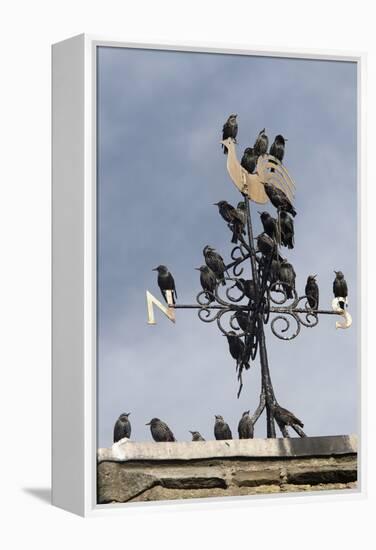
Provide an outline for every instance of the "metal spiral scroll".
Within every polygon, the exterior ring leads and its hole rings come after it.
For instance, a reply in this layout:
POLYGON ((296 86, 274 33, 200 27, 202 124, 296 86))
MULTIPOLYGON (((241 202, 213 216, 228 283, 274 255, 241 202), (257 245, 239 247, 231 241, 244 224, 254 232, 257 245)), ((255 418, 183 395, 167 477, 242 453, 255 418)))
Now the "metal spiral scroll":
POLYGON ((317 325, 319 321, 318 315, 310 308, 307 296, 299 297, 295 289, 291 288, 293 294, 293 298, 288 298, 285 288, 286 284, 276 280, 268 289, 268 300, 271 313, 280 313, 270 322, 270 327, 273 334, 280 339, 285 341, 294 339, 300 332, 302 325, 306 327, 311 328, 317 325), (290 331, 292 319, 296 326, 292 333, 286 334, 290 331), (278 293, 282 294, 281 299, 277 299, 274 293, 278 293), (303 307, 299 308, 299 304, 305 300, 303 307), (280 307, 270 307, 270 303, 275 304, 280 307), (290 304, 284 305, 291 300, 293 301, 290 304))

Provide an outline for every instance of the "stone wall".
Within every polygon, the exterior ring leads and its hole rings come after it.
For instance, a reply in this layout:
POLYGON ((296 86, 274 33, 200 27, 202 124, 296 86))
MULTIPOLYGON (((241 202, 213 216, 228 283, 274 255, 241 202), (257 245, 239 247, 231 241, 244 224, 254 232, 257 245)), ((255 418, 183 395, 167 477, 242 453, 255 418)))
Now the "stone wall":
POLYGON ((289 492, 349 489, 357 489, 357 446, 355 436, 333 436, 331 437, 278 439, 274 440, 265 439, 176 443, 137 443, 126 440, 117 443, 110 449, 100 449, 98 453, 97 504, 159 500, 163 500, 289 492))

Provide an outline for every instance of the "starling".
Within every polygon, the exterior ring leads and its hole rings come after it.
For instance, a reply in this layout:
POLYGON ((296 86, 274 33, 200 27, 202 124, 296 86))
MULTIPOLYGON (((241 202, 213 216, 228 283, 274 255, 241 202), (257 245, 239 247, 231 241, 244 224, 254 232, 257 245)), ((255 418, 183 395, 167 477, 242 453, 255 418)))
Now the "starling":
POLYGON ((271 285, 272 284, 278 282, 279 276, 280 263, 278 260, 272 259, 271 263, 270 264, 268 275, 268 279, 271 285))
POLYGON ((240 439, 249 439, 253 438, 254 434, 254 428, 253 424, 249 415, 250 411, 248 410, 243 413, 242 417, 239 422, 238 427, 239 440, 240 439))
POLYGON ((192 441, 205 441, 205 440, 200 433, 201 432, 195 431, 190 431, 190 432, 192 435, 192 441))
POLYGON ((254 154, 256 158, 261 155, 263 155, 267 153, 269 141, 267 136, 265 133, 265 128, 259 132, 259 133, 254 145, 254 154))
POLYGON ((296 216, 296 212, 290 201, 286 195, 282 190, 271 184, 264 182, 262 182, 264 186, 267 195, 271 202, 277 209, 285 211, 290 213, 294 217, 296 216))
POLYGON ((176 440, 172 432, 166 423, 157 418, 153 418, 150 422, 145 425, 150 425, 151 432, 153 439, 157 442, 172 442, 176 441, 176 440))
POLYGON ((268 212, 264 211, 265 212, 257 212, 260 214, 260 218, 264 229, 264 231, 269 237, 273 238, 277 238, 278 233, 277 220, 271 216, 268 212))
POLYGON ((119 417, 114 426, 113 439, 114 443, 124 438, 130 438, 131 432, 131 426, 130 422, 128 418, 131 413, 122 413, 119 417))
POLYGON ((257 157, 254 152, 253 148, 248 147, 244 151, 241 161, 241 165, 248 173, 253 174, 256 168, 257 162, 257 157))
POLYGON ((279 274, 279 281, 281 282, 286 294, 287 298, 293 298, 294 294, 296 274, 292 265, 286 261, 288 260, 283 260, 280 265, 279 274))
MULTIPOLYGON (((333 292, 335 297, 338 298, 347 298, 348 294, 348 290, 347 283, 342 272, 340 271, 333 271, 336 275, 335 279, 333 283, 333 292)), ((345 303, 345 301, 339 301, 340 305, 342 309, 344 309, 345 303)))
POLYGON ((234 331, 230 331, 226 336, 229 346, 229 350, 231 355, 236 361, 237 369, 241 366, 248 370, 250 367, 249 362, 245 360, 244 354, 245 348, 244 344, 240 337, 238 337, 234 331))
POLYGON ((277 422, 283 426, 290 426, 297 425, 301 427, 303 429, 304 425, 301 420, 298 419, 294 414, 278 405, 277 404, 274 408, 274 415, 277 422))
POLYGON ((224 421, 223 417, 219 415, 215 415, 215 419, 214 433, 216 440, 225 440, 232 439, 232 434, 228 424, 224 421))
POLYGON ((245 233, 245 226, 247 222, 247 216, 246 205, 244 201, 240 201, 237 205, 233 218, 232 229, 233 227, 233 235, 232 242, 237 243, 239 238, 245 233))
POLYGON ((239 211, 226 201, 222 200, 217 203, 214 203, 214 205, 218 206, 219 212, 222 217, 228 224, 233 234, 232 241, 230 242, 236 243, 240 234, 244 229, 243 222, 244 218, 242 213, 238 212, 239 211))
POLYGON ((281 240, 282 244, 290 249, 294 249, 294 222, 287 212, 281 210, 280 214, 280 218, 281 240))
POLYGON ((169 290, 172 292, 172 300, 174 305, 176 302, 177 296, 174 279, 172 275, 169 271, 167 267, 163 265, 159 265, 159 266, 153 269, 153 271, 158 271, 158 285, 165 300, 167 303, 167 298, 166 291, 169 290))
POLYGON ((307 279, 307 282, 305 288, 305 294, 306 296, 311 309, 317 309, 319 305, 319 288, 315 279, 317 275, 309 275, 307 279))
MULTIPOLYGON (((229 138, 232 138, 236 143, 236 137, 238 132, 237 115, 233 114, 228 117, 228 118, 223 127, 222 137, 223 141, 229 138)), ((227 149, 228 148, 223 145, 222 145, 224 153, 225 154, 227 154, 227 149)))
POLYGON ((256 290, 255 285, 253 280, 246 280, 243 278, 237 278, 235 285, 239 290, 243 292, 246 297, 253 301, 257 300, 256 299, 256 290))
POLYGON ((257 238, 257 245, 258 249, 263 255, 268 256, 272 254, 274 252, 275 248, 275 243, 271 237, 265 233, 261 233, 257 238))
POLYGON ((224 220, 228 223, 232 223, 234 218, 235 212, 235 208, 225 200, 222 200, 217 203, 213 204, 219 207, 218 208, 220 214, 224 220))
POLYGON ((217 279, 215 273, 206 265, 204 265, 199 268, 194 268, 200 271, 200 279, 201 285, 205 293, 206 297, 210 302, 214 301, 214 293, 217 283, 217 279))
POLYGON ((234 315, 235 319, 236 319, 241 330, 244 332, 253 334, 255 332, 254 321, 254 320, 251 315, 249 316, 248 312, 240 310, 238 310, 234 315))
POLYGON ((224 261, 221 255, 215 251, 216 250, 208 245, 203 249, 203 253, 205 260, 206 264, 215 275, 217 279, 225 285, 224 277, 224 273, 226 269, 224 261))
POLYGON ((285 150, 285 141, 287 141, 288 140, 281 135, 277 135, 274 140, 270 148, 269 153, 271 155, 278 159, 281 163, 283 159, 285 150))

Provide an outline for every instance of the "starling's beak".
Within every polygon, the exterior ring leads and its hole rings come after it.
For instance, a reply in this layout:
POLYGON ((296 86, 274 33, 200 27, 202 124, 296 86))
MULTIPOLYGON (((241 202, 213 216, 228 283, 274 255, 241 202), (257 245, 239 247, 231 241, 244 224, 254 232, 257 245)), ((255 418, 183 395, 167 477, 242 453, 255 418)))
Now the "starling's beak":
POLYGON ((313 275, 313 276, 314 280, 317 276, 317 274, 313 275))
POLYGON ((199 270, 200 272, 200 268, 196 268, 198 267, 194 268, 195 270, 199 270))
POLYGON ((157 271, 159 269, 157 268, 153 268, 152 271, 157 271))
POLYGON ((334 272, 337 276, 338 272, 334 270, 334 272))
POLYGON ((131 415, 130 411, 128 414, 127 412, 127 416, 130 416, 131 415))
POLYGON ((218 206, 219 203, 214 203, 212 204, 218 206))
POLYGON ((145 425, 147 426, 151 424, 151 422, 147 423, 145 425))
POLYGON ((286 141, 288 141, 288 139, 286 138, 283 139, 286 141))
POLYGON ((189 430, 189 434, 190 433, 193 435, 194 432, 189 430))

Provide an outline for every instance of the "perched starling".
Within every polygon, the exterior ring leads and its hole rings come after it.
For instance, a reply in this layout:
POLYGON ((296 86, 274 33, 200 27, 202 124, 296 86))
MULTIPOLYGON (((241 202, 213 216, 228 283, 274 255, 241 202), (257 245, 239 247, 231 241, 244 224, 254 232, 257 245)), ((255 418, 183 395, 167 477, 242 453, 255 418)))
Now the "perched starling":
POLYGON ((151 432, 153 439, 157 442, 172 442, 176 440, 172 432, 166 423, 157 418, 153 418, 150 422, 145 425, 150 425, 151 432))
POLYGON ((241 232, 244 231, 243 218, 244 220, 243 214, 226 201, 222 200, 217 203, 214 203, 214 205, 218 206, 219 212, 222 217, 228 224, 233 234, 232 241, 230 242, 236 243, 241 232))
POLYGON ((251 280, 246 280, 243 278, 238 278, 236 281, 235 285, 239 290, 243 292, 246 297, 253 301, 257 300, 256 299, 256 291, 254 281, 250 279, 251 280))
POLYGON ((238 427, 239 440, 240 439, 248 439, 253 438, 254 434, 254 428, 253 424, 249 415, 250 411, 248 410, 243 413, 242 417, 239 422, 238 427))
POLYGON ((247 216, 246 205, 244 201, 240 201, 237 205, 233 218, 232 229, 233 227, 233 235, 232 242, 237 243, 242 234, 245 234, 245 226, 247 222, 247 216))
POLYGON ((288 140, 281 135, 277 135, 274 140, 270 148, 269 153, 271 155, 278 159, 281 163, 283 159, 285 150, 285 141, 287 141, 288 140))
POLYGON ((131 426, 130 422, 128 418, 131 413, 122 413, 119 417, 114 426, 113 439, 114 443, 124 438, 130 438, 131 432, 131 426))
POLYGON ((305 288, 305 294, 307 297, 307 299, 311 309, 317 309, 319 305, 319 288, 315 279, 317 275, 309 275, 307 279, 307 282, 305 288))
MULTIPOLYGON (((232 138, 235 142, 238 131, 237 116, 236 114, 233 114, 229 116, 227 120, 223 126, 222 137, 223 141, 229 138, 232 138)), ((228 148, 223 145, 222 145, 224 153, 225 154, 227 154, 227 149, 228 148)))
POLYGON ((214 301, 214 291, 216 287, 217 281, 216 275, 214 273, 207 265, 204 265, 199 268, 194 268, 200 271, 200 279, 201 285, 206 294, 205 293, 206 297, 210 302, 214 301))
POLYGON ((263 155, 267 153, 269 141, 267 136, 265 133, 265 128, 259 132, 259 133, 254 145, 254 154, 256 158, 261 155, 263 155))
MULTIPOLYGON (((335 297, 338 298, 347 298, 348 294, 348 290, 347 283, 342 272, 340 271, 333 271, 336 275, 335 279, 333 283, 333 292, 335 297)), ((345 301, 341 301, 340 305, 344 310, 345 302, 345 301)))
POLYGON ((225 200, 222 200, 217 203, 213 204, 219 207, 218 208, 220 214, 224 220, 228 223, 232 223, 234 219, 235 213, 235 208, 225 200))
POLYGON ((244 151, 241 161, 241 165, 248 173, 253 174, 256 168, 257 162, 257 157, 254 152, 253 148, 248 147, 244 151))
POLYGON ((279 274, 279 278, 285 291, 287 298, 293 298, 294 296, 295 284, 296 274, 292 265, 286 261, 288 260, 283 260, 280 265, 279 274))
POLYGON ((272 284, 278 282, 279 276, 280 263, 277 259, 272 259, 269 269, 268 274, 268 279, 271 285, 272 284))
POLYGON ((268 212, 264 211, 265 212, 259 212, 261 221, 264 229, 264 231, 269 237, 273 238, 277 238, 278 232, 277 224, 277 220, 271 216, 268 212))
POLYGON ((281 210, 280 215, 281 241, 283 245, 290 249, 294 249, 294 222, 287 212, 281 210))
POLYGON ((215 419, 214 433, 216 440, 225 440, 232 439, 232 434, 228 424, 224 421, 223 417, 219 415, 215 415, 215 419))
POLYGON ((226 269, 224 261, 221 255, 215 251, 216 250, 208 245, 203 249, 203 253, 205 260, 206 265, 208 266, 215 275, 217 279, 225 285, 224 277, 224 273, 226 269))
POLYGON ((237 321, 240 328, 243 332, 249 332, 253 334, 255 331, 254 320, 251 315, 249 316, 248 312, 240 310, 238 310, 234 315, 234 316, 237 321))
POLYGON ((192 441, 205 441, 205 440, 200 433, 201 432, 195 431, 190 431, 190 432, 192 435, 192 441))
POLYGON ((153 269, 153 271, 158 271, 158 285, 164 298, 167 303, 167 298, 166 291, 168 290, 172 291, 172 300, 174 305, 176 302, 177 296, 174 279, 172 275, 169 271, 167 267, 163 265, 159 265, 159 266, 153 269))
POLYGON ((296 212, 290 201, 284 192, 280 189, 273 185, 266 182, 262 182, 264 186, 266 194, 272 203, 277 209, 285 211, 290 213, 294 217, 296 216, 296 212))
POLYGON ((249 360, 250 359, 246 360, 244 352, 245 348, 244 344, 240 337, 238 337, 234 331, 230 331, 226 336, 229 346, 229 350, 231 355, 236 361, 237 369, 242 366, 247 370, 250 368, 249 360))
POLYGON ((263 255, 268 256, 272 254, 275 250, 275 243, 271 237, 265 233, 261 233, 257 238, 257 245, 258 249, 263 255))
POLYGON ((283 426, 290 426, 297 425, 301 427, 303 429, 304 425, 301 420, 298 419, 294 414, 278 405, 277 404, 274 408, 274 415, 277 422, 278 423, 279 423, 283 426))

